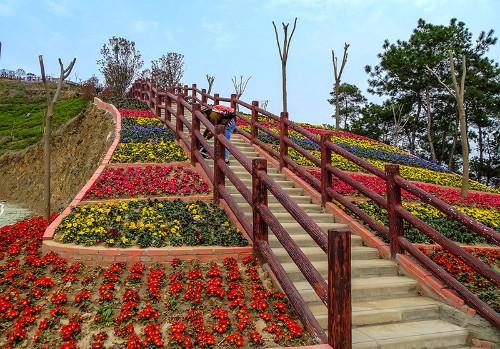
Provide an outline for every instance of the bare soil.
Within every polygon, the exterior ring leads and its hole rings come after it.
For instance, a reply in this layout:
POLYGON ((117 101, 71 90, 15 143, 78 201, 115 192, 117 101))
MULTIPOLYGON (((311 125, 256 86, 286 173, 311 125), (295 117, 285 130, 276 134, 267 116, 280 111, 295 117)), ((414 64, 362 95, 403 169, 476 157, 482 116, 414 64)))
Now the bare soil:
MULTIPOLYGON (((52 189, 51 202, 51 211, 61 211, 68 205, 97 169, 114 138, 115 128, 114 120, 111 115, 91 104, 88 109, 83 113, 70 120, 53 133, 51 153, 51 185, 52 189)), ((43 177, 44 148, 43 150, 43 141, 22 151, 5 153, 0 159, 0 198, 5 201, 29 210, 32 216, 43 215, 45 211, 43 177)))

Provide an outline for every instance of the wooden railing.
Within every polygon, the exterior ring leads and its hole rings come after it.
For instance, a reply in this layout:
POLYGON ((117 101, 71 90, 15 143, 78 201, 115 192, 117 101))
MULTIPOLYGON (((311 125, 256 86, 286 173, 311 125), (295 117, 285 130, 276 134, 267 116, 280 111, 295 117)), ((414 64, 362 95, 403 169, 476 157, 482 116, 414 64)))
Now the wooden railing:
MULTIPOLYGON (((272 181, 262 169, 264 164, 255 164, 260 170, 254 170, 249 161, 224 137, 221 130, 217 131, 214 151, 199 132, 199 124, 203 123, 210 131, 215 131, 213 127, 199 111, 199 105, 214 104, 229 102, 234 109, 237 105, 250 111, 246 114, 239 113, 238 117, 250 123, 250 133, 237 127, 237 131, 278 161, 281 168, 285 168, 306 179, 318 192, 323 206, 335 200, 352 212, 372 229, 388 239, 392 258, 398 254, 408 254, 433 273, 436 277, 462 297, 467 303, 496 327, 500 329, 500 316, 489 306, 424 254, 404 237, 403 220, 414 226, 444 249, 469 265, 473 270, 500 287, 500 274, 471 254, 404 209, 401 204, 401 189, 406 190, 424 202, 432 205, 452 219, 460 222, 492 244, 500 245, 499 233, 459 212, 437 198, 425 192, 399 176, 398 165, 388 165, 384 171, 352 154, 330 141, 331 134, 323 134, 319 137, 288 119, 288 114, 283 112, 278 116, 258 107, 258 102, 246 103, 237 99, 233 94, 230 99, 207 95, 204 89, 200 91, 195 85, 171 88, 166 92, 159 91, 149 81, 137 81, 132 89, 131 96, 146 102, 158 114, 165 108, 165 122, 172 130, 171 115, 176 117, 176 138, 191 150, 191 161, 200 163, 214 185, 214 197, 224 199, 244 228, 250 235, 258 252, 271 264, 276 260, 267 249, 263 230, 270 227, 292 257, 299 267, 304 257, 296 255, 297 250, 286 233, 281 230, 266 207, 255 197, 269 190, 290 212, 325 252, 329 251, 327 239, 314 222, 302 221, 306 214, 297 210, 288 200, 279 200, 280 194, 279 188, 273 187, 272 181), (355 188, 359 193, 372 200, 388 211, 389 222, 388 227, 380 223, 331 187, 333 176, 355 188), (387 192, 385 198, 331 165, 331 153, 336 153, 386 182, 387 192), (247 171, 253 174, 261 189, 259 193, 250 193, 223 161, 223 148, 228 149, 247 171), (235 185, 249 203, 253 205, 254 223, 246 222, 244 216, 225 189, 223 184, 225 176, 235 185), (295 131, 321 148, 321 159, 317 158, 287 137, 289 130, 295 131), (290 147, 310 161, 321 170, 321 180, 317 179, 288 155, 290 147), (215 160, 214 175, 197 150, 201 143, 215 160), (258 138, 261 133, 273 138, 279 146, 279 152, 258 138), (262 116, 279 124, 280 133, 272 131, 261 122, 262 116), (192 125, 184 118, 184 107, 193 113, 192 125), (191 134, 191 143, 182 131, 184 125, 191 134), (177 105, 177 112, 171 106, 174 101, 177 105)), ((307 267, 300 267, 320 298, 327 304, 326 289, 307 260, 307 267)), ((307 328, 316 327, 312 332, 318 332, 315 324, 307 328)), ((280 266, 274 265, 277 271, 280 266)))
POLYGON ((204 90, 200 91, 194 86, 190 89, 185 86, 161 91, 148 81, 137 81, 131 89, 130 96, 145 102, 158 117, 163 114, 166 126, 175 131, 175 139, 190 150, 191 163, 202 167, 213 186, 214 201, 224 200, 238 221, 251 239, 256 253, 262 262, 267 263, 301 319, 306 329, 324 343, 329 343, 333 348, 346 349, 351 348, 351 343, 350 254, 350 232, 330 230, 328 238, 320 228, 276 183, 267 173, 267 162, 263 159, 250 160, 226 139, 223 126, 214 127, 200 110, 209 103, 215 105, 227 101, 235 110, 237 103, 242 106, 249 105, 236 99, 236 95, 226 98, 221 98, 216 94, 212 96, 206 94, 204 90), (267 206, 268 193, 272 194, 325 252, 331 262, 329 272, 329 283, 337 285, 333 291, 318 271, 301 251, 267 206), (329 319, 328 335, 323 330, 269 246, 267 235, 268 228, 270 228, 311 285, 320 299, 328 307, 329 319), (224 151, 226 147, 231 154, 252 176, 253 185, 251 192, 224 161, 224 151), (225 187, 226 178, 233 184, 253 209, 253 221, 249 222, 245 215, 225 187), (210 145, 199 130, 202 124, 214 134, 214 148, 210 145), (200 145, 204 147, 214 162, 213 172, 199 152, 200 145), (185 116, 187 110, 192 116, 190 123, 185 116), (176 124, 172 124, 172 117, 176 117, 176 124), (191 137, 186 136, 185 127, 191 137), (171 108, 175 102, 176 109, 171 108))

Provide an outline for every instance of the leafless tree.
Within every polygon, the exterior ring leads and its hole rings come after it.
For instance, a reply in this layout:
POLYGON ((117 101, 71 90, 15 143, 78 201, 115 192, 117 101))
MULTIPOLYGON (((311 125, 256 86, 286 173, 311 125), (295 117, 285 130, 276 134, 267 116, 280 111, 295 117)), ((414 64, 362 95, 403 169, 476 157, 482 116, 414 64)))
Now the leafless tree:
POLYGON ((207 94, 210 95, 211 93, 211 92, 215 78, 216 77, 208 74, 206 76, 208 84, 208 89, 207 94))
POLYGON ((453 85, 453 89, 446 85, 434 71, 427 66, 427 68, 438 80, 456 100, 459 117, 463 164, 463 169, 461 193, 462 196, 467 197, 469 188, 469 146, 467 130, 467 122, 464 104, 465 81, 466 75, 466 59, 464 54, 462 54, 462 74, 460 84, 458 84, 456 75, 452 49, 448 50, 450 65, 451 77, 453 85))
POLYGON ((281 48, 279 40, 278 32, 274 20, 272 23, 275 31, 276 39, 277 44, 282 64, 282 81, 283 103, 283 111, 287 113, 287 99, 286 76, 286 66, 290 44, 295 30, 296 28, 297 18, 295 18, 293 28, 289 39, 288 36, 288 30, 289 22, 285 25, 283 21, 282 23, 284 34, 283 45, 283 49, 281 48))
POLYGON ((152 61, 151 77, 158 87, 165 89, 168 87, 175 86, 181 83, 181 80, 184 74, 184 63, 183 61, 184 55, 174 52, 170 52, 156 60, 152 61))
POLYGON ((259 107, 264 110, 267 110, 267 108, 269 100, 264 100, 259 102, 260 106, 259 107))
MULTIPOLYGON (((250 80, 251 76, 244 82, 243 81, 243 75, 240 76, 240 80, 238 83, 236 76, 233 77, 232 80, 234 87, 237 100, 238 98, 239 100, 245 90, 249 80, 250 80)), ((238 104, 236 107, 237 107, 238 110, 238 104)))
POLYGON ((400 134, 406 124, 409 120, 409 118, 405 119, 403 113, 402 115, 402 111, 403 107, 401 105, 393 106, 395 105, 391 106, 391 107, 393 115, 394 124, 393 135, 393 142, 392 144, 396 147, 398 146, 400 134))
POLYGON ((45 74, 43 59, 42 55, 39 55, 39 60, 42 80, 45 90, 47 102, 47 111, 45 123, 44 148, 44 198, 46 206, 45 209, 45 219, 49 220, 51 213, 51 208, 50 199, 51 195, 50 178, 50 153, 51 149, 50 145, 51 139, 52 118, 54 113, 54 107, 56 103, 64 81, 70 74, 76 61, 76 57, 71 61, 67 68, 64 68, 61 58, 59 58, 60 72, 59 80, 58 81, 56 91, 52 94, 49 88, 45 74))
POLYGON ((334 68, 335 87, 335 91, 336 121, 336 131, 338 131, 340 126, 340 115, 339 96, 339 92, 341 81, 341 76, 343 72, 345 65, 347 61, 348 53, 347 51, 350 45, 345 42, 343 57, 341 66, 339 71, 338 68, 338 60, 335 56, 334 50, 332 50, 332 60, 334 68))

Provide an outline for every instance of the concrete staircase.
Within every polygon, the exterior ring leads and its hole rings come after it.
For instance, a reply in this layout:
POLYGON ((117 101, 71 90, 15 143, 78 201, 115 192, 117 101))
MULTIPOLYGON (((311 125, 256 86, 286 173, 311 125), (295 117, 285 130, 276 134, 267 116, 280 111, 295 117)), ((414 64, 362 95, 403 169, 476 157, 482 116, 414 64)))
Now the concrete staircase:
MULTIPOLYGON (((393 261, 381 259, 377 250, 363 245, 360 236, 352 235, 352 302, 353 340, 352 347, 356 349, 394 349, 469 348, 470 338, 468 330, 440 319, 440 302, 420 295, 417 281, 399 274, 398 267, 393 261)), ((325 254, 273 196, 269 194, 269 208, 319 272, 327 281, 327 259, 325 254)), ((269 242, 274 252, 298 290, 323 328, 327 329, 327 309, 270 230, 269 235, 269 242)), ((345 226, 336 222, 332 214, 324 212, 320 205, 313 203, 309 196, 291 180, 274 168, 268 167, 268 173, 290 196, 322 229, 326 233, 328 229, 345 226)), ((226 187, 251 222, 252 218, 252 209, 230 181, 226 179, 226 187)), ((240 135, 233 135, 231 142, 250 159, 261 157, 240 135)), ((250 190, 251 188, 251 175, 231 156, 230 167, 250 190)), ((206 159, 212 168, 214 162, 210 159, 206 159)))

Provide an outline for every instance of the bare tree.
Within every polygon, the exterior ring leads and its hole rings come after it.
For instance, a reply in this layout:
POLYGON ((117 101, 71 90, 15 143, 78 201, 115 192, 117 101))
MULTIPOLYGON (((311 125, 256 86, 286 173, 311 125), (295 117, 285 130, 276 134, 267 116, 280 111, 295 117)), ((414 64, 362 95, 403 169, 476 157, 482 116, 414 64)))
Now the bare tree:
POLYGON ((170 52, 163 55, 159 59, 152 61, 151 76, 152 80, 156 83, 157 86, 163 89, 180 84, 184 73, 184 63, 183 61, 184 55, 174 52, 170 52))
POLYGON ((282 64, 282 81, 283 103, 283 111, 287 113, 287 99, 286 76, 286 66, 290 44, 296 27, 297 18, 295 18, 293 27, 289 40, 288 37, 288 30, 289 22, 285 25, 282 21, 283 31, 284 31, 283 50, 280 45, 279 38, 276 26, 273 20, 272 24, 275 30, 276 40, 282 64))
POLYGON ((210 95, 211 93, 211 92, 215 78, 216 77, 208 74, 206 76, 208 84, 208 89, 207 94, 210 95))
POLYGON ((143 65, 140 52, 136 50, 134 42, 120 37, 112 37, 109 41, 108 45, 104 44, 100 52, 104 57, 96 62, 100 66, 99 70, 104 76, 106 86, 112 90, 114 95, 118 97, 124 96, 126 91, 137 76, 143 65))
MULTIPOLYGON (((236 97, 238 100, 241 97, 245 90, 249 80, 250 80, 251 76, 244 82, 243 81, 243 75, 240 76, 240 80, 238 83, 235 75, 233 79, 232 77, 232 81, 234 86, 236 97)), ((237 107, 238 110, 238 104, 236 107, 237 107)))
POLYGON ((338 67, 338 60, 335 56, 334 50, 332 50, 332 60, 334 68, 335 87, 335 91, 336 121, 336 131, 338 131, 340 126, 340 115, 339 96, 339 92, 341 80, 341 76, 343 72, 347 59, 348 55, 347 51, 350 45, 345 42, 344 49, 343 58, 340 70, 339 72, 338 67))
POLYGON ((49 220, 51 213, 51 208, 50 199, 51 195, 50 178, 50 153, 51 149, 50 145, 51 139, 52 118, 54 113, 54 107, 56 103, 64 81, 70 74, 76 61, 76 57, 71 61, 67 68, 64 68, 61 58, 59 58, 60 74, 56 90, 53 95, 52 95, 48 85, 45 73, 43 59, 42 55, 39 55, 39 60, 41 72, 41 76, 45 90, 47 102, 47 111, 45 123, 44 148, 44 199, 46 204, 45 211, 45 219, 49 220))
POLYGON ((404 108, 400 105, 394 106, 396 105, 392 105, 391 107, 393 115, 394 124, 393 135, 393 142, 392 144, 396 147, 398 146, 400 134, 404 127, 406 125, 410 118, 408 118, 404 119, 403 117, 402 110, 404 108))
POLYGON ((458 84, 456 76, 452 50, 448 50, 450 65, 451 77, 453 85, 453 90, 441 80, 439 76, 431 69, 428 66, 426 67, 438 80, 456 100, 459 117, 462 150, 463 168, 461 195, 465 197, 468 197, 469 181, 469 149, 467 129, 467 121, 465 112, 464 101, 466 70, 466 59, 464 54, 462 54, 462 74, 460 84, 458 84))
POLYGON ((260 106, 259 107, 264 110, 267 110, 267 108, 269 100, 264 100, 259 102, 260 106))

